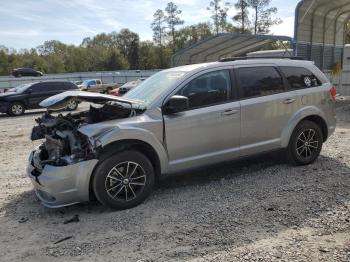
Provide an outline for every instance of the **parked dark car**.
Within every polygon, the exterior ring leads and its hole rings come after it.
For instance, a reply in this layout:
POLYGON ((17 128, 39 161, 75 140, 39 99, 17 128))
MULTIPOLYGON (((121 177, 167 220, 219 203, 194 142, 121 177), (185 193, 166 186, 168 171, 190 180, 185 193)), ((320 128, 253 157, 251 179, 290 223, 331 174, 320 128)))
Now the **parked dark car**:
MULTIPOLYGON (((28 109, 34 109, 41 108, 39 105, 40 102, 49 97, 66 91, 77 90, 79 89, 74 83, 62 81, 48 81, 46 82, 39 82, 21 85, 6 92, 0 94, 0 113, 7 113, 8 115, 15 116, 21 115, 28 109)), ((78 106, 78 101, 72 100, 67 104, 67 110, 76 110, 78 106)))
POLYGON ((36 77, 43 76, 43 73, 39 71, 29 68, 17 68, 12 71, 12 75, 15 77, 28 76, 32 76, 36 77))

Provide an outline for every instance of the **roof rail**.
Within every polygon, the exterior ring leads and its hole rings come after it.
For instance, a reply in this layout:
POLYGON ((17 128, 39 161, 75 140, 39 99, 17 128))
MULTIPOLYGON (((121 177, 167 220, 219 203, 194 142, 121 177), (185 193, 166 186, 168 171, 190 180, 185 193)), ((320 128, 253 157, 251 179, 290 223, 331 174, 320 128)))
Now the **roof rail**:
POLYGON ((302 57, 298 56, 290 56, 292 57, 285 56, 253 56, 247 57, 247 56, 245 57, 233 57, 223 58, 218 61, 220 62, 224 62, 233 61, 242 60, 259 59, 282 59, 299 60, 306 60, 302 57))

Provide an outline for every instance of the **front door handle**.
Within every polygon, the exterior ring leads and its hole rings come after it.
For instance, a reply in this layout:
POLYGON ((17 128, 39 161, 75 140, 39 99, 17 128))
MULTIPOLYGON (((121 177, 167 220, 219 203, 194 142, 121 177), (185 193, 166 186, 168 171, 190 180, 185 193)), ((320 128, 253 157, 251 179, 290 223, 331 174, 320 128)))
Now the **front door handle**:
POLYGON ((296 101, 296 99, 292 98, 288 98, 282 101, 284 102, 282 103, 286 104, 290 104, 296 101))
POLYGON ((222 114, 222 115, 227 116, 231 115, 236 114, 240 111, 236 109, 229 109, 225 110, 222 114))

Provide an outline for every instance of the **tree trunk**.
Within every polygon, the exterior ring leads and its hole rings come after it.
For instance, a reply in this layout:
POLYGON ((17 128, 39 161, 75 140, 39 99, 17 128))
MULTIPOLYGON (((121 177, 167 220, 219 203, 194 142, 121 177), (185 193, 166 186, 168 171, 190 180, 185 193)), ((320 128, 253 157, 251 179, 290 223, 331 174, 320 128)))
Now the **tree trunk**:
POLYGON ((159 45, 162 46, 162 26, 161 28, 162 24, 161 26, 161 21, 159 18, 159 45))
POLYGON ((215 11, 216 13, 215 19, 216 27, 216 34, 218 34, 219 28, 219 19, 218 15, 217 6, 215 11))
POLYGON ((244 26, 245 20, 245 14, 243 0, 241 0, 241 10, 242 26, 242 32, 240 33, 244 34, 245 30, 245 24, 244 26))
POLYGON ((173 47, 173 51, 175 51, 175 29, 176 28, 172 27, 172 33, 173 47))
POLYGON ((254 29, 254 33, 256 36, 257 32, 258 18, 258 8, 259 7, 255 6, 255 14, 254 29))

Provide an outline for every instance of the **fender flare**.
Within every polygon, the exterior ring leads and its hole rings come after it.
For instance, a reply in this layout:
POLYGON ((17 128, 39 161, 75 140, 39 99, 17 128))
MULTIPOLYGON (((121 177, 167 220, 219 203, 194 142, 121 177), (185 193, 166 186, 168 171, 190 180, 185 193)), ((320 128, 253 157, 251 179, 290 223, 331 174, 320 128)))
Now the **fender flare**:
POLYGON ((321 110, 314 106, 309 106, 301 109, 296 112, 289 120, 287 124, 283 130, 281 136, 281 146, 282 148, 286 148, 288 146, 290 138, 296 126, 304 119, 311 116, 317 116, 323 119, 326 124, 327 124, 327 120, 326 116, 321 110))
POLYGON ((120 127, 115 127, 119 129, 116 133, 114 127, 113 132, 108 132, 110 131, 104 133, 100 136, 96 138, 99 142, 102 148, 116 142, 126 140, 134 140, 139 141, 145 143, 154 149, 158 157, 160 164, 160 168, 161 174, 167 173, 169 166, 168 155, 166 150, 162 144, 154 135, 154 134, 144 129, 137 128, 133 127, 124 128, 120 127))

